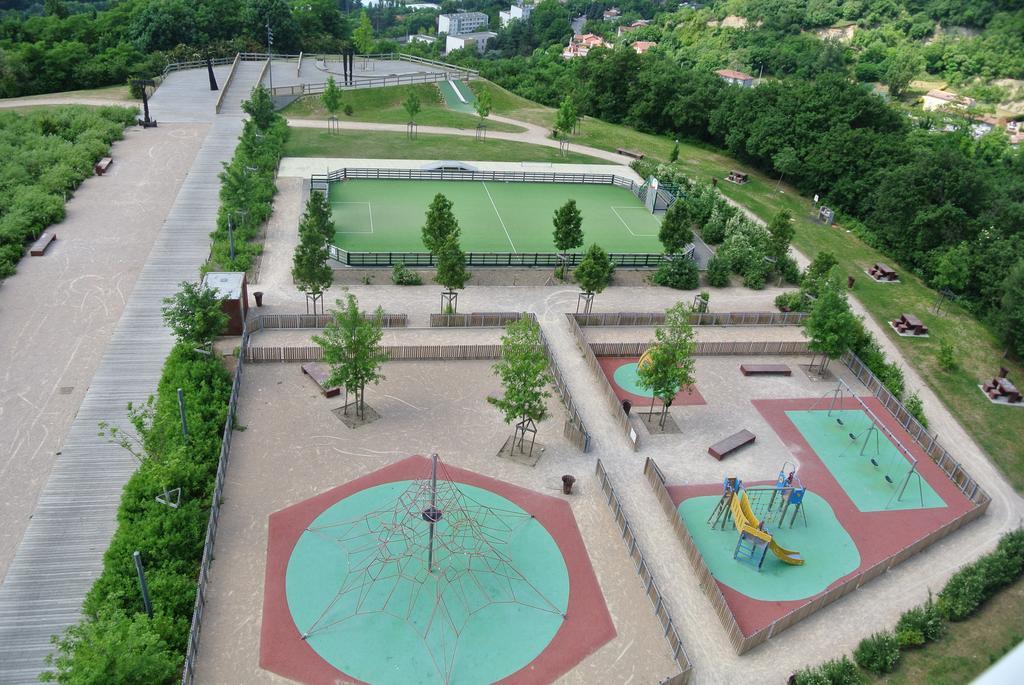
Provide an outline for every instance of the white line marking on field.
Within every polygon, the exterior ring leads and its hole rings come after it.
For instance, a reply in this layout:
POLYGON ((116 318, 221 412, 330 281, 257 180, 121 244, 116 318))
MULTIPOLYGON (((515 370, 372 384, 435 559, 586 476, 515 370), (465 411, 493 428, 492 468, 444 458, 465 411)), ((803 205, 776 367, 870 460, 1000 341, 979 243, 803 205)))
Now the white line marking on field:
POLYGON ((638 234, 633 231, 617 210, 619 209, 630 210, 640 210, 645 212, 649 211, 647 209, 642 207, 620 206, 610 206, 611 211, 614 213, 630 234, 635 237, 657 237, 657 234, 638 234))
POLYGON ((335 201, 330 204, 335 205, 347 204, 364 205, 367 207, 369 217, 370 229, 369 231, 336 231, 337 233, 344 234, 374 234, 374 229, 372 213, 372 204, 369 202, 345 201, 335 201))
POLYGON ((487 194, 490 201, 507 237, 514 253, 517 251, 505 224, 501 215, 497 208, 485 182, 481 181, 484 189, 487 194))

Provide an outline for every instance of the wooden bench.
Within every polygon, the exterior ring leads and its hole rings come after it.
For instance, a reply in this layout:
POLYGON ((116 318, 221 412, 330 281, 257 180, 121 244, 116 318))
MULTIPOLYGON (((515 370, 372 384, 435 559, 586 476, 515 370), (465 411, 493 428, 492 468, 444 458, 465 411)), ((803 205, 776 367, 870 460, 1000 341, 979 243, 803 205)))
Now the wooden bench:
POLYGON ((744 376, 759 375, 777 375, 792 376, 791 368, 783 364, 742 364, 739 369, 744 376))
POLYGON ((748 430, 744 429, 711 446, 708 450, 709 454, 719 460, 736 450, 746 445, 755 441, 755 435, 748 430))
POLYGON ((302 372, 310 377, 319 386, 324 397, 327 398, 334 397, 340 394, 341 387, 327 387, 326 383, 330 375, 330 369, 326 364, 314 362, 301 365, 302 372))
POLYGON ((629 157, 636 159, 641 160, 645 158, 645 154, 641 152, 631 150, 623 148, 617 148, 616 152, 621 155, 629 157))
POLYGON ((97 175, 103 175, 111 165, 113 161, 111 157, 105 157, 100 160, 94 165, 94 170, 97 175))
POLYGON ((57 239, 57 237, 55 233, 45 230, 33 244, 30 249, 30 256, 43 256, 49 245, 57 239))
POLYGON ((898 280, 898 276, 895 271, 883 263, 876 263, 868 270, 868 274, 878 281, 882 280, 891 282, 898 280))

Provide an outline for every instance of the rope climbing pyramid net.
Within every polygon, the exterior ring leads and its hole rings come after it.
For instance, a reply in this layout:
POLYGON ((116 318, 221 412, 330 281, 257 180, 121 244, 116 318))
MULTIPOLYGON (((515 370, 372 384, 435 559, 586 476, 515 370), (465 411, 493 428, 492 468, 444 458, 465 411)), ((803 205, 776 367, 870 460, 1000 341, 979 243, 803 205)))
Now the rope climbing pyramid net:
POLYGON ((526 525, 540 525, 524 510, 497 508, 480 503, 449 478, 446 470, 434 454, 430 476, 412 481, 395 500, 351 520, 310 525, 306 531, 340 547, 347 561, 338 589, 313 624, 301 628, 303 640, 326 638, 328 630, 357 618, 379 613, 404 623, 420 637, 443 683, 452 682, 460 639, 470 630, 473 617, 500 604, 516 611, 563 615, 563 611, 550 600, 515 566, 510 545, 526 525))

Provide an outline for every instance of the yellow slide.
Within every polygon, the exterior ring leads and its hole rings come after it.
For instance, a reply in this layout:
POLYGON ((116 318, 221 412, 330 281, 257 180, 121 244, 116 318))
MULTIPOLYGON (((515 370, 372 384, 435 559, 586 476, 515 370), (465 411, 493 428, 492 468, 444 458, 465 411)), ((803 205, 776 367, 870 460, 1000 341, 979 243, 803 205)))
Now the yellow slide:
POLYGON ((782 547, 775 542, 772 535, 758 528, 760 523, 752 511, 747 493, 741 490, 738 495, 733 496, 730 503, 730 507, 737 529, 741 532, 746 533, 769 543, 769 549, 783 562, 792 565, 801 565, 805 563, 799 552, 782 547))

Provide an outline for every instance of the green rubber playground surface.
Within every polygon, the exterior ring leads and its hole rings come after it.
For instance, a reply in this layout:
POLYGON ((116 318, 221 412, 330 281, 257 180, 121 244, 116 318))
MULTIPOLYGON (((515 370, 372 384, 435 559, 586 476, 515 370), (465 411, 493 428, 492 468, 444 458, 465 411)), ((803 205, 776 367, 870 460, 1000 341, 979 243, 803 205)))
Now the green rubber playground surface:
MULTIPOLYGON (((787 601, 804 599, 825 590, 829 585, 860 566, 860 555, 853 540, 838 520, 828 502, 809 491, 805 495, 803 507, 807 524, 800 513, 793 528, 776 526, 770 521, 765 528, 774 535, 778 545, 799 552, 806 562, 801 567, 785 564, 768 551, 760 571, 748 562, 733 559, 738 533, 730 520, 724 530, 710 527, 707 521, 720 499, 719 495, 694 497, 683 501, 677 509, 708 568, 718 581, 751 598, 764 601, 787 601)), ((792 515, 791 510, 786 517, 787 525, 792 515)))
POLYGON ((585 246, 597 242, 608 252, 627 253, 661 252, 662 248, 657 236, 661 220, 649 212, 629 190, 610 185, 444 181, 358 180, 331 183, 329 194, 335 228, 335 245, 356 252, 377 252, 424 251, 421 235, 427 209, 436 194, 442 193, 450 200, 461 230, 461 248, 468 252, 554 252, 552 218, 556 209, 570 199, 575 200, 582 214, 585 246))
POLYGON ((945 501, 937 494, 923 477, 912 476, 901 499, 897 499, 898 490, 911 468, 911 462, 890 440, 883 431, 866 432, 872 424, 870 417, 862 410, 835 410, 831 412, 800 410, 785 413, 860 511, 868 512, 947 507, 945 501))
MULTIPOLYGON (((307 643, 327 662, 352 677, 377 685, 417 683, 485 683, 497 681, 527 665, 546 648, 563 622, 569 595, 569 572, 555 541, 539 522, 509 500, 484 489, 462 484, 457 487, 466 498, 508 517, 509 526, 500 518, 490 517, 482 524, 508 567, 494 561, 495 556, 452 555, 431 574, 425 558, 405 553, 414 539, 422 544, 429 526, 414 514, 409 514, 405 529, 413 537, 395 535, 392 504, 399 501, 413 481, 399 481, 369 488, 345 498, 323 512, 299 538, 286 567, 286 597, 292 617, 300 633, 308 633, 307 643), (357 528, 347 526, 353 520, 362 520, 357 528)), ((443 519, 437 525, 436 540, 472 538, 443 519)))
POLYGON ((638 367, 637 363, 626 363, 616 369, 613 376, 616 383, 624 390, 635 395, 643 397, 653 397, 652 392, 648 389, 641 386, 639 382, 638 367))

